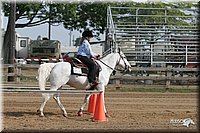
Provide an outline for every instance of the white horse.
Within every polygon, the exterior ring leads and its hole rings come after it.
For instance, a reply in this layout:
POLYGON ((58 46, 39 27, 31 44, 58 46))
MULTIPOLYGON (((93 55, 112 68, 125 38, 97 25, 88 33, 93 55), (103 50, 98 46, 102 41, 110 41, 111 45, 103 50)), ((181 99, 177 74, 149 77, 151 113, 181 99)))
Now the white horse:
MULTIPOLYGON (((57 63, 49 63, 41 64, 38 70, 39 77, 38 78, 39 82, 40 90, 45 90, 45 88, 46 82, 49 77, 50 81, 50 86, 51 84, 50 90, 57 90, 66 84, 72 87, 79 89, 89 89, 90 87, 88 80, 86 76, 82 76, 72 75, 71 72, 71 64, 68 62, 59 62, 57 63)), ((125 70, 131 70, 131 66, 127 60, 124 54, 119 50, 119 51, 115 53, 111 53, 99 60, 97 60, 97 63, 101 66, 101 70, 99 74, 99 83, 96 88, 98 90, 103 92, 103 101, 104 99, 104 94, 105 88, 107 85, 109 81, 110 76, 115 69, 116 66, 123 68, 125 72, 125 70)), ((45 105, 50 98, 52 96, 62 111, 64 116, 67 117, 67 113, 64 107, 60 101, 59 94, 42 94, 43 98, 43 100, 38 112, 40 112, 40 116, 44 116, 43 110, 45 105)), ((91 94, 86 94, 84 101, 78 113, 79 116, 82 115, 82 112, 85 106, 89 99, 90 95, 91 94)), ((104 108, 105 114, 107 113, 106 109, 104 104, 104 108)))

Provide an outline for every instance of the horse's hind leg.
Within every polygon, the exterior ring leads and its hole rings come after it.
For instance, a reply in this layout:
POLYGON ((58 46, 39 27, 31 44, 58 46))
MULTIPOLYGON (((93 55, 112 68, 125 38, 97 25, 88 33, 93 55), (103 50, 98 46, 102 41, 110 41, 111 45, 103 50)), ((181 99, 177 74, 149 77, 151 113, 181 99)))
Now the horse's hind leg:
POLYGON ((40 116, 44 116, 43 110, 44 110, 45 105, 50 98, 52 96, 49 94, 42 94, 43 100, 41 105, 38 111, 39 113, 40 111, 40 116))
POLYGON ((60 100, 60 96, 59 98, 60 94, 56 94, 53 96, 54 100, 55 100, 62 111, 64 116, 67 117, 67 113, 65 109, 60 100))
POLYGON ((91 95, 90 94, 86 94, 85 97, 84 101, 79 111, 78 112, 78 116, 82 116, 83 114, 83 112, 82 112, 88 101, 91 95))

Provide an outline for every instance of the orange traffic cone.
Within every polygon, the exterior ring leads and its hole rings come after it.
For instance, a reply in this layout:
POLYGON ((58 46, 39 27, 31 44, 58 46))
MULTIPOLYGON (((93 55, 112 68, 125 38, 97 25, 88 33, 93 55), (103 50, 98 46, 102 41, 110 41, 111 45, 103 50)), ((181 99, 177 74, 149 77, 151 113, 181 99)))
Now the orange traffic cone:
POLYGON ((100 94, 99 94, 97 99, 96 106, 95 110, 94 117, 93 121, 108 121, 108 119, 106 117, 104 110, 104 106, 103 95, 101 91, 100 94))
POLYGON ((98 94, 92 94, 90 97, 88 107, 88 113, 94 115, 96 105, 97 95, 98 94))

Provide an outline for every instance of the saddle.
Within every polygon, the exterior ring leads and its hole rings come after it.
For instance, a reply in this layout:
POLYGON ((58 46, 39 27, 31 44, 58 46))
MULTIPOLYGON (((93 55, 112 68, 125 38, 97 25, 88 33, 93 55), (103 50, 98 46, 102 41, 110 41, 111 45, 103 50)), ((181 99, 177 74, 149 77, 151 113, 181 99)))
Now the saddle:
MULTIPOLYGON (((80 60, 78 58, 72 57, 71 56, 71 60, 70 63, 72 67, 71 66, 72 70, 71 71, 72 75, 87 76, 89 71, 87 66, 80 60)), ((97 72, 96 77, 100 76, 99 75, 99 72, 102 70, 100 65, 95 61, 96 66, 97 70, 96 74, 97 72)))

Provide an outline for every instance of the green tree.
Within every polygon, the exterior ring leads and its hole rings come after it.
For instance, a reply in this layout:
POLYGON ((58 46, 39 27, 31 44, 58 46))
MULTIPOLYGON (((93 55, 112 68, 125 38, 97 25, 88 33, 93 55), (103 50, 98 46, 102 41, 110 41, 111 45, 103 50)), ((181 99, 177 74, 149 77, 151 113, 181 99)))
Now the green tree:
MULTIPOLYGON (((168 3, 158 2, 137 3, 131 2, 127 2, 129 3, 124 3, 118 6, 123 7, 130 7, 135 8, 135 10, 129 10, 125 9, 115 10, 112 11, 113 14, 121 14, 121 15, 125 14, 134 15, 136 14, 136 8, 139 8, 140 10, 138 12, 139 15, 151 15, 153 16, 151 17, 140 17, 140 20, 139 18, 138 23, 143 24, 160 22, 164 21, 164 19, 163 17, 165 14, 164 10, 160 10, 142 9, 143 8, 161 8, 166 9, 164 8, 169 8, 168 12, 167 10, 167 15, 176 16, 185 16, 190 15, 182 11, 184 10, 188 10, 192 7, 197 7, 197 4, 190 2, 177 2, 171 3, 173 2, 168 3), (160 15, 160 17, 154 17, 153 15, 160 15)), ((189 25, 191 24, 186 21, 188 18, 183 18, 178 20, 176 17, 172 17, 167 19, 167 24, 180 25, 189 25)), ((113 18, 116 19, 113 21, 128 22, 135 22, 136 17, 119 17, 121 16, 113 18)), ((164 22, 163 23, 164 25, 164 22)))
MULTIPOLYGON (((37 2, 33 3, 27 2, 17 2, 16 5, 16 11, 15 28, 18 28, 31 27, 43 24, 48 23, 50 22, 51 24, 60 23, 62 22, 62 18, 59 11, 60 11, 60 8, 62 8, 62 3, 51 3, 37 2)), ((9 17, 11 12, 10 5, 11 2, 4 2, 2 3, 3 7, 3 11, 6 17, 8 17, 8 22, 5 34, 1 53, 4 60, 4 63, 8 63, 9 52, 9 45, 10 47, 9 41, 10 33, 11 35, 9 28, 10 30, 10 17, 9 17), (4 51, 8 51, 8 52, 4 52, 4 51)))
POLYGON ((96 36, 99 36, 99 34, 104 32, 106 27, 106 19, 107 3, 99 3, 95 2, 93 3, 69 3, 64 6, 69 7, 74 7, 72 8, 76 10, 70 10, 69 12, 68 8, 64 8, 66 9, 63 14, 64 27, 70 30, 76 30, 82 32, 82 30, 84 30, 90 27, 96 34, 96 36))

